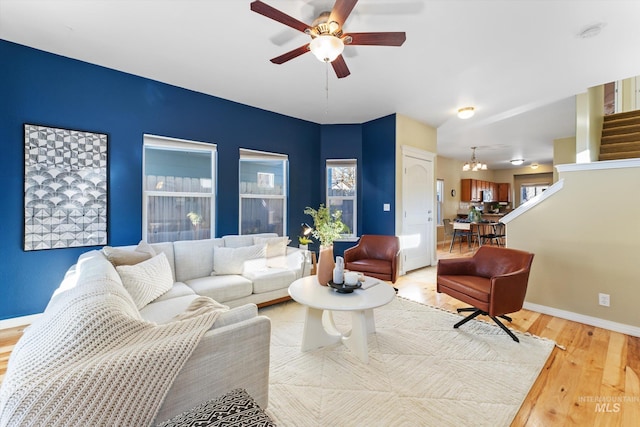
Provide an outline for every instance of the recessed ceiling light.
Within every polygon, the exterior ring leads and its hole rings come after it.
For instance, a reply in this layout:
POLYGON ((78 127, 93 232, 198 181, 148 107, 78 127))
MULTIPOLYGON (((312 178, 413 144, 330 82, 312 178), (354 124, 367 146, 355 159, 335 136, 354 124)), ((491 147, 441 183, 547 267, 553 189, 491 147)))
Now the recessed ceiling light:
POLYGON ((475 112, 473 107, 465 107, 459 109, 457 114, 460 119, 467 119, 473 116, 475 112))
POLYGON ((524 163, 524 159, 513 159, 509 162, 513 165, 518 166, 523 164, 524 163))

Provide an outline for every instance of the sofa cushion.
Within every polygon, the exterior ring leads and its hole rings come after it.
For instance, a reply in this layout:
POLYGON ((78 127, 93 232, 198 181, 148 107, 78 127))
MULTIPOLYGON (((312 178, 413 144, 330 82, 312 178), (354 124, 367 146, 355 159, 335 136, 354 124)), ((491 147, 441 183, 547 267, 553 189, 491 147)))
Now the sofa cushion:
POLYGON ((251 270, 262 267, 266 265, 266 245, 253 245, 244 247, 230 248, 224 247, 216 248, 213 254, 213 271, 210 271, 210 274, 218 275, 241 274, 245 271, 245 263, 247 263, 246 269, 251 270))
POLYGON ((116 269, 126 290, 128 291, 139 310, 164 293, 170 290, 173 284, 172 272, 168 261, 165 254, 162 253, 150 259, 134 265, 127 265, 117 266, 116 269))
POLYGON ((105 254, 100 250, 93 250, 84 253, 79 256, 76 266, 76 278, 71 280, 79 284, 87 283, 96 280, 100 280, 104 279, 113 281, 122 284, 120 277, 112 263, 107 260, 105 254))
POLYGON ((223 236, 224 247, 231 248, 237 248, 246 246, 250 246, 254 244, 254 235, 230 235, 228 236, 223 236))
POLYGON ((287 245, 291 242, 287 235, 284 237, 254 237, 254 243, 257 245, 266 245, 266 257, 269 258, 286 255, 287 249, 287 245))
POLYGON ((192 301, 199 297, 194 292, 193 294, 180 296, 169 300, 161 300, 157 299, 140 309, 140 314, 143 319, 158 324, 168 323, 176 316, 183 313, 188 308, 192 301))
POLYGON ((247 272, 242 275, 253 282, 253 293, 257 294, 271 291, 286 288, 296 279, 296 273, 288 269, 278 268, 266 268, 264 269, 247 272))
POLYGON ((153 303, 180 297, 183 296, 196 295, 194 291, 189 286, 182 282, 175 282, 171 288, 171 289, 151 302, 153 303))
POLYGON ((239 275, 225 275, 223 276, 209 276, 186 281, 187 285, 193 289, 198 295, 207 296, 221 303, 251 295, 253 289, 252 282, 248 279, 239 275))
POLYGON ((278 237, 278 233, 255 233, 257 234, 237 235, 226 235, 221 238, 224 242, 224 246, 234 248, 245 246, 250 246, 254 244, 255 238, 262 237, 267 238, 278 237))
POLYGON ((157 254, 153 248, 147 243, 141 240, 140 243, 132 250, 125 248, 119 248, 108 246, 103 247, 102 251, 105 256, 114 266, 125 265, 134 265, 151 258, 157 254))
POLYGON ((223 242, 219 239, 204 239, 206 240, 177 241, 173 243, 174 248, 175 266, 175 280, 181 282, 196 278, 210 275, 213 267, 214 248, 221 246, 223 242))
POLYGON ((174 281, 176 281, 175 269, 174 254, 173 242, 168 241, 170 242, 152 243, 151 246, 154 250, 156 254, 160 254, 161 252, 165 253, 171 267, 173 275, 174 281))

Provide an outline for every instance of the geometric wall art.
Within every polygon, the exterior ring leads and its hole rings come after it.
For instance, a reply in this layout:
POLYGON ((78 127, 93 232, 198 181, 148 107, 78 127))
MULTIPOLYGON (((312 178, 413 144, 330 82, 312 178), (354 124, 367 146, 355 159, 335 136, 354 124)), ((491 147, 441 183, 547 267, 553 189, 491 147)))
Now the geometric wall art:
POLYGON ((107 166, 107 147, 108 139, 106 134, 56 128, 25 123, 24 128, 25 158, 24 196, 24 251, 102 245, 107 245, 107 166))

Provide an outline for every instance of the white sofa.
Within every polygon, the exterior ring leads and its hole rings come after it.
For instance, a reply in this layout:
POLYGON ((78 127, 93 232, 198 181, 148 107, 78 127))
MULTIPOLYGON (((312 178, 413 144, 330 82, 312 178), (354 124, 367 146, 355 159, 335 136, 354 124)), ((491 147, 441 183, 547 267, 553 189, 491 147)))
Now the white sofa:
MULTIPOLYGON (((283 239, 273 232, 248 235, 230 235, 213 239, 155 243, 150 245, 157 253, 164 252, 171 266, 175 282, 171 291, 159 298, 141 311, 145 318, 154 321, 166 320, 165 300, 172 299, 171 306, 179 303, 185 307, 198 295, 207 296, 230 307, 236 307, 244 304, 251 303, 261 306, 289 299, 288 286, 295 280, 310 273, 311 267, 304 251, 284 245, 287 252, 283 255, 270 256, 270 245, 267 246, 266 258, 258 260, 244 260, 234 257, 234 262, 242 269, 242 264, 251 264, 250 268, 244 268, 242 272, 238 271, 234 274, 211 274, 214 270, 214 257, 216 248, 238 249, 253 246, 258 240, 283 239)), ((133 250, 136 246, 126 246, 119 248, 133 250)), ((172 313, 176 310, 168 310, 172 313)))
MULTIPOLYGON (((296 279, 309 274, 310 267, 303 251, 285 245, 286 254, 257 259, 246 260, 234 258, 236 264, 254 264, 240 274, 213 274, 215 249, 226 248, 237 249, 255 246, 255 242, 279 238, 275 232, 249 235, 231 235, 213 239, 155 243, 150 245, 158 255, 161 251, 167 256, 174 278, 174 283, 171 289, 141 309, 140 314, 146 320, 158 323, 168 322, 175 316, 185 311, 191 302, 200 295, 209 297, 233 309, 221 316, 199 344, 171 388, 156 418, 160 422, 195 406, 202 401, 216 397, 236 388, 244 388, 264 410, 267 406, 268 398, 270 323, 268 318, 257 315, 257 305, 266 305, 289 299, 288 286, 296 279)), ((103 269, 112 269, 112 265, 99 249, 81 255, 77 265, 87 266, 87 261, 101 264, 103 269)), ((117 248, 135 251, 136 245, 117 248)), ((75 265, 68 274, 74 274, 75 265)))
MULTIPOLYGON (((199 295, 207 296, 231 308, 219 315, 212 327, 206 332, 182 367, 166 395, 155 418, 156 422, 161 422, 190 409, 205 401, 218 397, 234 389, 244 388, 263 409, 267 407, 268 397, 271 323, 267 317, 257 315, 257 304, 268 303, 286 298, 289 284, 306 271, 304 252, 285 246, 283 255, 245 259, 241 257, 261 245, 264 249, 260 254, 268 253, 269 242, 276 237, 273 233, 247 236, 226 236, 222 238, 194 241, 150 244, 159 259, 163 252, 171 268, 171 274, 165 264, 164 277, 170 289, 137 309, 142 319, 161 325, 171 323, 176 315, 182 314, 199 295), (235 268, 242 268, 241 274, 218 274, 235 268)), ((106 281, 131 291, 122 277, 123 271, 105 256, 106 249, 85 252, 68 271, 60 287, 53 295, 49 306, 59 305, 67 289, 77 293, 84 286, 92 290, 92 284, 106 281)), ((136 246, 111 248, 126 254, 136 251, 136 246)), ((83 326, 70 324, 65 327, 71 330, 81 330, 83 326)), ((138 304, 132 293, 132 303, 138 304)), ((18 347, 26 347, 29 343, 23 343, 18 347)), ((33 328, 33 333, 43 328, 33 328)))

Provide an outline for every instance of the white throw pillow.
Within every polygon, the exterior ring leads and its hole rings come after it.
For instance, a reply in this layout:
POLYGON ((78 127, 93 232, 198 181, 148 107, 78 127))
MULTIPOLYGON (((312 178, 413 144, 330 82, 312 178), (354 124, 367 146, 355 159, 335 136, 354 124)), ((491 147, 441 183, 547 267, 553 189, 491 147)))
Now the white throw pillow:
POLYGON ((134 301, 139 310, 157 298, 171 289, 173 285, 173 280, 171 268, 168 260, 164 252, 147 260, 134 265, 124 265, 115 267, 125 288, 129 293, 134 301))
POLYGON ((253 242, 257 245, 267 245, 266 252, 266 257, 269 258, 286 255, 287 245, 291 242, 288 236, 284 237, 255 237, 253 242))
POLYGON ((155 250, 146 242, 140 241, 136 248, 133 250, 126 249, 108 246, 103 247, 102 251, 105 256, 114 266, 127 265, 133 265, 151 258, 156 255, 155 250))
POLYGON ((242 274, 246 270, 253 270, 266 267, 266 245, 255 245, 236 248, 218 247, 214 248, 213 258, 214 260, 214 268, 212 275, 242 274))

